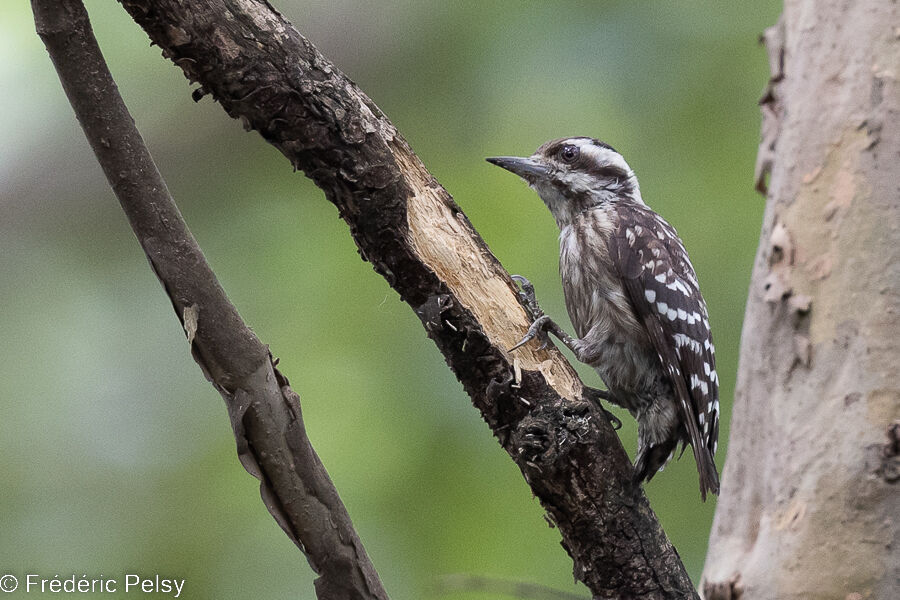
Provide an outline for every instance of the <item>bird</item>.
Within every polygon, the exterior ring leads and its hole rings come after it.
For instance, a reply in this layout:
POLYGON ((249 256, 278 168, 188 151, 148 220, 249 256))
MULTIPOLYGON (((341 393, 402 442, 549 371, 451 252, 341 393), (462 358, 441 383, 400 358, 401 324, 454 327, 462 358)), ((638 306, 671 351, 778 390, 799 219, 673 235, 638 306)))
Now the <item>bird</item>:
POLYGON ((562 341, 580 361, 594 368, 606 386, 608 400, 626 409, 638 423, 638 445, 634 466, 633 484, 637 486, 650 479, 668 463, 681 443, 681 455, 689 444, 698 469, 701 498, 705 502, 708 492, 719 494, 719 478, 715 463, 720 415, 718 376, 706 302, 701 294, 695 271, 676 229, 643 202, 637 178, 623 156, 610 145, 592 137, 570 137, 545 142, 530 157, 501 156, 485 160, 521 177, 543 200, 559 227, 560 259, 559 267, 567 311, 577 336, 573 338, 539 308, 532 285, 523 276, 513 276, 521 287, 520 296, 534 319, 526 335, 511 351, 536 338, 547 345, 549 332, 562 341))

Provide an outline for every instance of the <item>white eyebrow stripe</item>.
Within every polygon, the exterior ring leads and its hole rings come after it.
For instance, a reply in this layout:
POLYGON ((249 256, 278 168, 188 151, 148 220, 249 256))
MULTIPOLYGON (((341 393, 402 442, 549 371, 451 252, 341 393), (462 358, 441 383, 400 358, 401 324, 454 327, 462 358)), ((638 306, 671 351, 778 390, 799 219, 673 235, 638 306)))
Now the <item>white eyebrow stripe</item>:
POLYGON ((633 177, 633 171, 621 155, 607 148, 594 144, 592 140, 578 140, 575 144, 580 148, 581 152, 590 155, 593 161, 600 165, 604 165, 614 167, 626 173, 629 177, 633 177))

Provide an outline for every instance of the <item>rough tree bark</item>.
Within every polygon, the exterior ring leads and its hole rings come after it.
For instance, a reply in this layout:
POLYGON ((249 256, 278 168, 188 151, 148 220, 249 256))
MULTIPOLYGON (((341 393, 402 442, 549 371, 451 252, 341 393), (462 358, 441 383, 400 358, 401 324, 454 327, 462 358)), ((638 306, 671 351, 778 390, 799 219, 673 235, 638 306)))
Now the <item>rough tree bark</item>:
POLYGON ((897 80, 900 65, 900 10, 896 1, 787 0, 781 21, 765 33, 773 75, 762 105, 764 119, 757 178, 761 191, 770 173, 764 225, 755 264, 743 332, 739 372, 727 460, 702 583, 706 599, 831 599, 900 598, 898 535, 900 460, 900 392, 898 386, 900 267, 900 97, 897 80))
MULTIPOLYGON (((231 115, 258 132, 319 185, 347 223, 361 253, 413 309, 505 449, 509 452, 562 534, 563 545, 573 558, 575 575, 599 598, 684 598, 697 596, 675 551, 656 520, 642 491, 631 484, 631 464, 617 437, 597 407, 583 399, 583 385, 558 350, 527 347, 513 357, 506 351, 525 331, 529 323, 513 283, 445 190, 435 181, 380 110, 264 0, 120 0, 124 7, 191 80, 202 83, 194 97, 211 94, 231 115)), ((151 184, 143 206, 122 203, 194 344, 195 356, 227 401, 239 440, 249 441, 250 470, 259 470, 273 515, 289 508, 287 532, 296 540, 296 530, 328 523, 328 516, 302 512, 322 499, 304 489, 325 472, 304 473, 303 460, 320 467, 311 448, 296 448, 303 441, 298 402, 254 337, 241 340, 216 330, 217 326, 241 327, 228 300, 210 293, 221 292, 204 263, 200 265, 205 285, 196 286, 189 270, 203 261, 186 229, 172 228, 178 210, 161 213, 163 185, 151 184), (270 455, 266 449, 273 434, 293 452, 270 455), (245 389, 251 384, 263 394, 258 398, 245 389), (220 313, 225 322, 203 318, 220 313), (182 287, 169 289, 169 276, 182 287), (247 362, 234 356, 249 351, 247 362)), ((132 183, 123 184, 122 173, 133 171, 136 179, 151 165, 115 165, 118 158, 129 158, 133 149, 127 141, 115 150, 101 133, 91 139, 98 156, 112 161, 103 167, 121 200, 132 183)), ((335 587, 320 598, 370 597, 335 587)), ((89 99, 82 108, 102 126, 107 115, 91 108, 89 99)), ((335 544, 363 548, 340 534, 335 544)), ((33 0, 36 5, 53 6, 52 0, 33 0)), ((66 31, 55 42, 66 45, 66 31)), ((372 597, 384 594, 377 586, 372 597)))

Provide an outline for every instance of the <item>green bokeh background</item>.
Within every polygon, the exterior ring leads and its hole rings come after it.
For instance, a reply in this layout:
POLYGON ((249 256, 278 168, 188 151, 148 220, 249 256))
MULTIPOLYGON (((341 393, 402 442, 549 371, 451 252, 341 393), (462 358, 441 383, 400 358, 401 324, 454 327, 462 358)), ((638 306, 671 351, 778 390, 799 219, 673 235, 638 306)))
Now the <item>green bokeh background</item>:
MULTIPOLYGON (((262 506, 255 482, 238 463, 224 405, 192 361, 184 337, 81 133, 34 28, 26 1, 0 4, 0 111, 0 341, 0 573, 120 577, 128 571, 186 579, 187 598, 313 598, 312 571, 262 506)), ((677 227, 693 257, 710 309, 717 349, 727 438, 742 315, 763 206, 751 183, 759 130, 758 98, 769 73, 757 35, 776 20, 781 3, 665 2, 309 2, 278 0, 276 6, 382 108, 460 205, 508 270, 531 277, 544 308, 567 324, 557 270, 557 231, 541 201, 516 178, 483 162, 486 155, 529 153, 547 139, 571 135, 598 136, 622 151, 638 175, 645 200, 677 227)), ((572 581, 572 565, 514 464, 497 444, 413 314, 357 254, 346 227, 316 188, 255 134, 248 134, 208 98, 194 105, 186 81, 115 2, 91 0, 87 6, 119 87, 193 231, 238 309, 276 356, 301 397, 308 429, 392 598, 488 598, 488 594, 444 592, 438 586, 442 576, 462 572, 588 593, 572 581)), ((694 464, 689 453, 646 487, 650 501, 696 582, 701 572, 715 501, 700 504, 694 464)), ((620 412, 626 425, 619 434, 630 453, 636 444, 633 421, 620 412)), ((587 383, 599 384, 594 372, 578 367, 587 383)))

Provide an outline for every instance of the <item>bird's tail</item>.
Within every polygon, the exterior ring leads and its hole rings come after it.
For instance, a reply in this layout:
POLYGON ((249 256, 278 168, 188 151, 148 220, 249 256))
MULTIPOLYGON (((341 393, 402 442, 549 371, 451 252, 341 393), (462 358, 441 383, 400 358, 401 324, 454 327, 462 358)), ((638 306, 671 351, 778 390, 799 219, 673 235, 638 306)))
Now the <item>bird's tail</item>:
POLYGON ((707 492, 717 495, 719 494, 719 476, 710 449, 703 447, 697 454, 698 462, 697 466, 698 470, 701 495, 703 501, 705 501, 707 492))
MULTIPOLYGON (((678 442, 673 440, 640 449, 635 461, 634 468, 633 483, 637 485, 644 481, 650 481, 656 473, 662 470, 673 456, 678 442)), ((705 502, 708 491, 718 496, 719 490, 719 476, 710 451, 703 447, 697 454, 698 460, 697 466, 699 475, 701 498, 705 502)))

